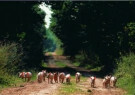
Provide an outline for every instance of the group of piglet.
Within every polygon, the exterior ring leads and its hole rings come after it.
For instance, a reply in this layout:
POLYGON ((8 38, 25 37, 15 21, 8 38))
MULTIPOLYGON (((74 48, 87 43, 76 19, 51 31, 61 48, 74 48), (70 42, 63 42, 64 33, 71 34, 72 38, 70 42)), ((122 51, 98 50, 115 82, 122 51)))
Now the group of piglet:
MULTIPOLYGON (((110 75, 106 75, 103 80, 102 83, 104 88, 116 87, 117 78, 114 76, 110 75)), ((96 77, 95 76, 91 76, 90 78, 91 82, 90 80, 91 86, 92 87, 94 88, 95 87, 96 77)))
MULTIPOLYGON (((48 83, 53 83, 53 79, 55 83, 58 83, 58 80, 61 84, 62 82, 63 84, 65 79, 66 83, 70 83, 71 77, 71 75, 70 74, 66 74, 63 72, 60 73, 58 72, 51 73, 50 71, 48 74, 46 70, 43 70, 37 74, 37 82, 39 83, 43 83, 41 82, 45 81, 45 78, 48 78, 48 83)), ((29 82, 32 76, 32 73, 30 72, 19 72, 19 77, 23 79, 25 79, 25 81, 29 82)), ((75 75, 76 79, 76 83, 80 82, 80 77, 81 75, 78 71, 75 75)))
MULTIPOLYGON (((53 81, 56 83, 61 82, 59 83, 64 83, 64 79, 66 83, 70 83, 71 77, 71 75, 70 74, 66 74, 63 72, 60 73, 58 72, 51 73, 50 71, 48 74, 46 70, 43 70, 37 74, 37 81, 38 83, 42 83, 42 81, 45 81, 45 78, 48 78, 48 83, 53 83, 53 81)), ((115 87, 116 87, 117 78, 116 77, 111 75, 108 75, 104 77, 103 82, 103 87, 105 88, 112 87, 110 86, 115 87)), ((30 81, 31 77, 32 77, 32 73, 30 72, 19 72, 19 77, 23 79, 24 78, 26 82, 30 81)), ((94 76, 90 76, 90 83, 91 87, 95 88, 93 87, 95 87, 96 77, 94 76)), ((76 83, 80 82, 80 79, 81 75, 78 71, 75 75, 76 83)))
MULTIPOLYGON (((64 79, 66 83, 70 83, 71 77, 71 75, 69 74, 65 74, 64 72, 58 73, 60 72, 53 72, 55 73, 50 72, 48 73, 44 70, 43 69, 41 73, 40 71, 37 75, 37 80, 40 84, 42 81, 45 81, 45 77, 49 78, 48 79, 48 83, 53 83, 53 79, 55 83, 61 82, 59 83, 64 83, 64 79)), ((80 82, 80 78, 81 74, 78 72, 75 74, 76 78, 76 83, 80 82)))

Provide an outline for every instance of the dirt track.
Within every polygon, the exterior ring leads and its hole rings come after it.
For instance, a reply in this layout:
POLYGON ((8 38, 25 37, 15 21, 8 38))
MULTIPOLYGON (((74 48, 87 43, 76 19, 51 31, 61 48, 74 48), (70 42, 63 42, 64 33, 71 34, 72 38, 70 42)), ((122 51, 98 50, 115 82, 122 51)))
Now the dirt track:
POLYGON ((91 95, 124 95, 125 91, 119 88, 111 88, 113 87, 107 88, 103 88, 102 83, 102 79, 100 78, 96 78, 96 83, 94 88, 91 88, 89 82, 90 84, 89 80, 90 81, 88 77, 87 81, 84 82, 78 85, 80 88, 86 91, 90 90, 91 92, 92 90, 91 95))
POLYGON ((56 83, 52 84, 48 84, 47 81, 42 83, 38 83, 35 81, 36 82, 25 83, 21 85, 19 86, 21 87, 16 87, 8 88, 3 90, 0 95, 55 95, 56 91, 55 93, 56 89, 61 85, 59 84, 54 84, 56 83))
MULTIPOLYGON (((21 85, 18 87, 7 88, 1 91, 0 95, 57 95, 57 90, 58 92, 57 88, 58 89, 61 87, 61 83, 48 84, 46 79, 46 82, 41 83, 37 83, 37 81, 29 82, 30 83, 25 83, 21 85)), ((81 74, 85 76, 88 78, 87 81, 80 82, 78 85, 78 87, 86 92, 89 90, 92 91, 91 93, 87 94, 82 94, 85 95, 122 95, 126 92, 125 91, 119 88, 108 88, 106 89, 102 87, 102 79, 100 78, 96 78, 96 83, 95 88, 91 88, 89 82, 90 84, 90 81, 88 77, 90 73, 91 72, 82 68, 75 67, 71 64, 67 62, 69 61, 65 59, 63 60, 66 61, 67 66, 71 67, 67 69, 75 69, 75 71, 79 71, 83 73, 81 74)), ((65 69, 64 67, 63 71, 65 69)), ((54 67, 53 65, 53 67, 52 70, 54 67)), ((58 67, 57 69, 59 69, 58 67)), ((78 95, 77 93, 76 95, 78 95)))
MULTIPOLYGON (((49 84, 46 82, 41 83, 33 82, 29 82, 31 83, 26 83, 22 85, 21 86, 23 87, 18 87, 8 88, 3 90, 0 95, 57 95, 57 89, 59 89, 61 85, 60 83, 49 84)), ((81 89, 85 92, 88 92, 86 91, 90 90, 92 91, 90 95, 122 95, 126 92, 125 91, 119 88, 107 88, 107 89, 102 87, 102 79, 98 78, 96 79, 96 83, 95 88, 91 88, 89 83, 89 79, 88 77, 87 81, 79 83, 78 86, 81 89)), ((84 95, 88 95, 90 94, 86 94, 84 95)), ((76 95, 78 95, 77 93, 76 95)))

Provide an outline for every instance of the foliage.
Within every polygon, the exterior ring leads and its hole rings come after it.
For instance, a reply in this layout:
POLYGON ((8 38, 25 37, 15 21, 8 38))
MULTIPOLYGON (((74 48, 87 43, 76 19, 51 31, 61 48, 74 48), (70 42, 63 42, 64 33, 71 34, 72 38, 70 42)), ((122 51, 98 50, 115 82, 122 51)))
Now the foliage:
POLYGON ((18 68, 20 64, 19 63, 21 62, 21 58, 23 53, 20 46, 15 43, 10 43, 8 44, 4 44, 0 45, 0 69, 3 70, 4 70, 9 73, 13 73, 18 70, 16 69, 18 68))
POLYGON ((115 69, 115 74, 118 78, 118 80, 117 85, 122 88, 123 88, 128 91, 127 95, 134 95, 135 93, 135 89, 134 91, 135 87, 135 84, 134 86, 135 82, 135 74, 134 69, 135 71, 135 64, 134 66, 135 60, 135 54, 132 53, 126 56, 122 56, 120 61, 117 62, 118 66, 116 70, 115 69))
POLYGON ((0 29, 0 41, 10 42, 14 42, 19 43, 21 44, 24 52, 23 53, 22 60, 21 64, 25 65, 21 67, 22 69, 27 68, 32 68, 39 67, 42 59, 43 59, 43 42, 45 34, 45 30, 44 21, 45 13, 38 7, 40 3, 41 2, 1 2, 0 5, 0 11, 1 13, 0 18, 1 22, 0 23, 1 28, 0 29))
POLYGON ((45 13, 38 7, 41 2, 1 2, 0 5, 0 14, 1 12, 0 19, 0 27, 1 25, 0 32, 0 58, 0 84, 4 86, 8 85, 8 86, 17 82, 18 82, 22 81, 16 76, 18 71, 25 71, 27 68, 27 70, 31 68, 38 68, 41 66, 41 62, 43 58, 43 42, 45 35, 45 31, 44 21, 45 13))
POLYGON ((121 47, 123 51, 122 52, 124 53, 129 52, 134 52, 135 50, 135 42, 134 44, 135 40, 135 22, 129 22, 131 23, 126 23, 128 24, 124 27, 124 31, 120 36, 120 41, 121 47), (126 52, 124 52, 124 51, 125 51, 126 52))
POLYGON ((19 76, 14 76, 5 72, 4 73, 1 69, 0 71, 0 76, 1 74, 0 79, 0 90, 3 88, 10 86, 15 86, 19 83, 20 83, 24 82, 22 80, 17 77, 19 76))
POLYGON ((4 86, 6 86, 16 83, 16 82, 14 81, 19 79, 13 75, 16 74, 17 70, 18 71, 20 64, 19 64, 21 61, 22 53, 23 55, 21 48, 18 44, 14 43, 9 43, 7 44, 1 43, 0 48, 0 84, 4 86))
POLYGON ((60 50, 62 44, 60 40, 61 39, 57 39, 59 38, 49 29, 47 29, 46 32, 46 39, 44 41, 44 52, 54 52, 56 50, 60 50))
MULTIPOLYGON (((4 71, 0 70, 0 76, 1 74, 0 79, 0 90, 3 90, 1 89, 6 88, 10 86, 10 87, 17 86, 17 87, 24 83, 25 82, 24 79, 19 78, 17 73, 14 75, 9 74, 6 72, 2 72, 4 71)), ((30 70, 31 73, 32 71, 32 76, 31 81, 35 81, 37 77, 37 71, 35 70, 30 70)))
MULTIPOLYGON (((69 55, 74 59, 76 54, 79 55, 77 54, 84 55, 80 58, 84 58, 81 64, 87 64, 104 65, 104 69, 111 71, 112 71, 115 66, 116 66, 115 61, 116 58, 117 60, 120 56, 120 54, 122 54, 126 52, 128 53, 127 49, 130 49, 124 45, 126 41, 128 42, 127 43, 134 42, 132 39, 134 36, 132 36, 131 41, 129 42, 127 40, 128 39, 124 37, 124 32, 122 32, 126 30, 123 28, 127 25, 129 29, 130 25, 131 26, 133 27, 133 24, 128 24, 128 25, 126 24, 135 20, 135 19, 133 15, 135 14, 134 9, 135 11, 134 2, 82 2, 78 2, 64 1, 62 2, 49 2, 52 6, 53 13, 53 17, 52 22, 56 22, 51 25, 51 32, 52 30, 61 41, 62 41, 64 50, 64 54, 69 55), (83 62, 83 61, 87 61, 88 62, 83 62), (125 46, 123 49, 123 45, 125 46)), ((129 45, 131 45, 133 48, 134 44, 133 43, 129 45)), ((132 28, 132 29, 129 30, 133 30, 135 28, 132 28)))

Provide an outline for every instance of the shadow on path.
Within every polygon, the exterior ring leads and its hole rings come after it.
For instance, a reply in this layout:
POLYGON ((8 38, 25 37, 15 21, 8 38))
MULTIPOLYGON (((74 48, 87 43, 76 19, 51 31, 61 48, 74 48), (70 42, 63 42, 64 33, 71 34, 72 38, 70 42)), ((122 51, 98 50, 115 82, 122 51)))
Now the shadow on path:
POLYGON ((78 67, 73 65, 71 61, 70 62, 69 57, 64 56, 60 56, 56 55, 58 56, 54 55, 56 56, 46 56, 45 58, 46 60, 44 61, 48 64, 53 64, 53 65, 58 61, 64 62, 62 63, 67 65, 65 66, 67 67, 56 67, 58 66, 54 67, 56 66, 50 67, 42 67, 41 70, 45 69, 46 70, 48 71, 46 72, 65 72, 66 74, 69 73, 72 75, 75 75, 76 72, 80 72, 82 75, 83 76, 88 77, 93 75, 100 78, 104 78, 103 77, 104 74, 102 72, 98 71, 93 71, 86 69, 82 67, 78 67))
POLYGON ((66 74, 70 73, 71 75, 75 75, 76 72, 79 72, 83 75, 81 76, 89 77, 93 75, 97 77, 98 77, 102 78, 103 76, 103 74, 101 72, 97 71, 93 71, 82 69, 82 70, 78 68, 80 67, 73 67, 67 66, 65 67, 42 67, 41 70, 45 69, 46 70, 48 71, 46 72, 65 72, 66 74))

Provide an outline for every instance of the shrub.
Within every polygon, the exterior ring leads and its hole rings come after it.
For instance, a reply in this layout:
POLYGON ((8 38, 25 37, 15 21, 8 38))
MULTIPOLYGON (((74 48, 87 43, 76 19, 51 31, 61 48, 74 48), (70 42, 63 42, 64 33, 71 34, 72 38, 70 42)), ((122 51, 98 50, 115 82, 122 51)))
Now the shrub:
POLYGON ((131 95, 135 95, 135 89, 134 91, 135 88, 135 84, 134 86, 135 82, 135 74, 134 69, 135 71, 135 64, 134 66, 135 60, 135 54, 132 53, 127 56, 122 56, 120 61, 117 62, 118 66, 116 70, 115 69, 115 74, 118 78, 117 86, 118 85, 120 87, 125 88, 123 89, 127 90, 128 93, 126 94, 131 95))
POLYGON ((15 43, 11 43, 5 44, 2 43, 0 46, 0 84, 7 85, 8 85, 13 82, 14 78, 14 76, 12 75, 16 74, 17 69, 19 65, 19 63, 21 60, 22 51, 21 50, 19 47, 20 46, 15 43))

